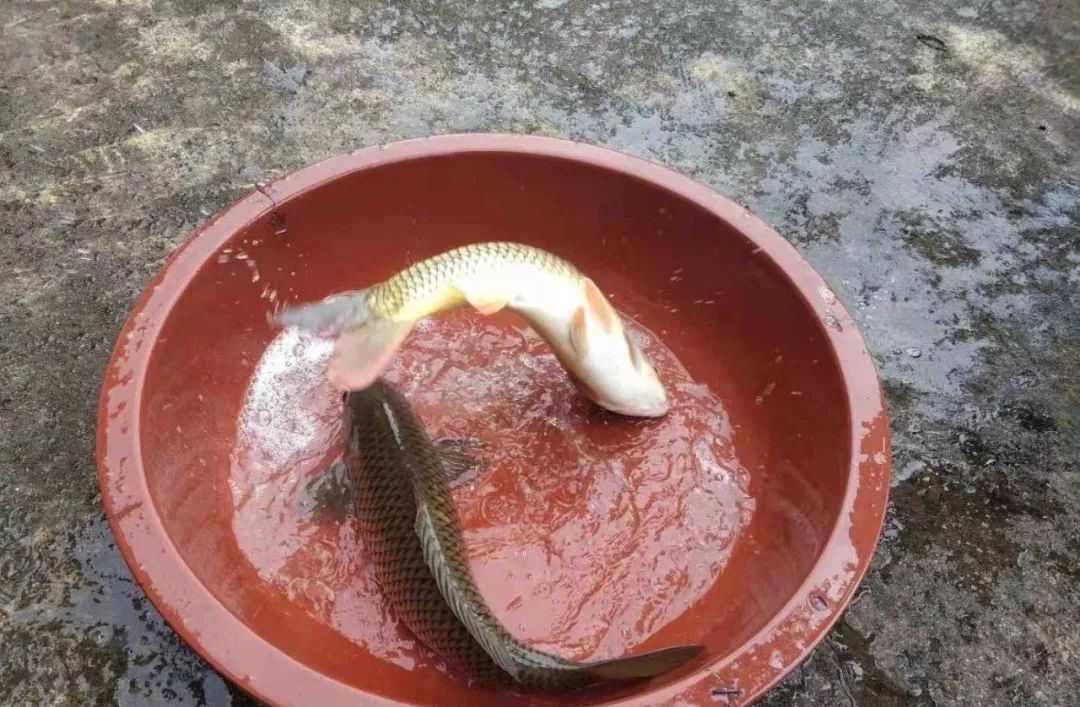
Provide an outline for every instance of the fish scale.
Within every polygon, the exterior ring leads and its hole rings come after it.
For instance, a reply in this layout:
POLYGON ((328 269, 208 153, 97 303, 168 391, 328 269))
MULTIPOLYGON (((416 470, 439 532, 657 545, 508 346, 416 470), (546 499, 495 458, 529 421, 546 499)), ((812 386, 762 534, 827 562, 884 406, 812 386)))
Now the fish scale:
POLYGON ((621 659, 591 663, 573 662, 529 647, 509 633, 491 612, 473 578, 441 450, 432 443, 405 398, 388 383, 379 379, 371 387, 345 394, 345 422, 349 437, 345 461, 356 493, 356 514, 363 539, 380 586, 396 616, 428 647, 482 681, 545 690, 566 690, 606 680, 626 680, 655 676, 679 666, 702 652, 700 646, 676 647, 621 659))
MULTIPOLYGON (((350 406, 351 438, 347 462, 357 493, 357 516, 367 549, 382 590, 389 600, 398 618, 432 650, 463 668, 472 676, 483 681, 508 684, 514 681, 496 664, 454 613, 441 593, 424 556, 424 551, 416 532, 417 491, 432 499, 441 522, 457 525, 458 520, 441 460, 414 416, 400 408, 400 400, 388 410, 372 406, 350 406), (389 422, 393 419, 396 423, 397 435, 389 422)), ((478 604, 484 602, 472 582, 466 559, 461 552, 449 552, 445 560, 452 573, 469 577, 473 592, 470 598, 478 604)), ((352 393, 349 397, 358 397, 364 393, 352 393)))
POLYGON ((375 316, 392 319, 413 300, 437 296, 440 291, 460 275, 471 274, 481 270, 523 265, 576 279, 582 278, 581 273, 568 262, 546 251, 522 244, 507 242, 486 242, 460 246, 414 264, 368 290, 368 305, 375 316))

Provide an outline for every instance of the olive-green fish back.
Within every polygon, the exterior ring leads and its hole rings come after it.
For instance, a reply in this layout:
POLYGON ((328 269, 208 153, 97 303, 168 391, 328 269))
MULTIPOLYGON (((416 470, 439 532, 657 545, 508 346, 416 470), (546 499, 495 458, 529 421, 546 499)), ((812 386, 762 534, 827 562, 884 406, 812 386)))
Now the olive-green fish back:
POLYGON ((593 683, 653 677, 679 666, 702 652, 701 646, 682 646, 629 657, 591 663, 576 663, 529 647, 510 634, 490 611, 471 574, 459 518, 438 447, 431 442, 404 397, 381 379, 369 388, 346 395, 347 421, 350 436, 346 459, 357 490, 357 513, 366 547, 374 564, 379 581, 397 616, 429 647, 481 679, 504 683, 509 675, 517 685, 550 690, 580 687, 593 683))

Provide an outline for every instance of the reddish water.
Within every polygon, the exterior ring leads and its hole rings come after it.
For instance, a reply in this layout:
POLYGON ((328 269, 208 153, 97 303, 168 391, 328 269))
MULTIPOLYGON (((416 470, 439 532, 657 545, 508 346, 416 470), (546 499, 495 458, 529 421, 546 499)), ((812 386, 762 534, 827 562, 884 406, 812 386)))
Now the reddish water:
MULTIPOLYGON (((661 420, 630 420, 599 411, 581 397, 540 338, 513 317, 481 317, 465 309, 422 324, 398 355, 387 377, 400 387, 420 414, 432 438, 471 438, 488 443, 477 452, 484 469, 453 482, 474 574, 494 613, 520 638, 539 648, 578 660, 620 656, 648 639, 700 600, 715 582, 753 511, 748 475, 732 454, 730 426, 719 401, 705 386, 694 382, 672 353, 647 331, 635 326, 633 332, 653 360, 673 399, 672 411, 661 420)), ((442 663, 397 623, 383 602, 353 522, 316 515, 297 502, 307 482, 336 458, 341 446, 340 400, 323 379, 330 343, 286 330, 268 347, 251 382, 237 433, 230 478, 235 509, 233 526, 240 548, 265 580, 281 587, 298 607, 382 659, 406 668, 442 663)), ((706 622, 688 622, 680 631, 681 642, 700 640, 713 628, 706 622)))

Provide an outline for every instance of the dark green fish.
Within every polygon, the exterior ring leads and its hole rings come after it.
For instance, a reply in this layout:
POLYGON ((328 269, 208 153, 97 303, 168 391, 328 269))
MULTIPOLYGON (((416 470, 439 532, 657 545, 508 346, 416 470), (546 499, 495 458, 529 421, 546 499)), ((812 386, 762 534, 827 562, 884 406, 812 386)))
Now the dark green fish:
POLYGON ((702 646, 673 647, 630 657, 587 663, 572 662, 531 648, 512 636, 491 613, 470 572, 461 527, 446 475, 469 463, 467 456, 453 445, 432 443, 404 396, 381 378, 368 388, 345 394, 345 420, 348 439, 345 462, 355 495, 355 509, 362 536, 383 591, 397 617, 428 647, 480 680, 545 690, 565 690, 597 683, 647 678, 666 673, 702 653, 702 646))

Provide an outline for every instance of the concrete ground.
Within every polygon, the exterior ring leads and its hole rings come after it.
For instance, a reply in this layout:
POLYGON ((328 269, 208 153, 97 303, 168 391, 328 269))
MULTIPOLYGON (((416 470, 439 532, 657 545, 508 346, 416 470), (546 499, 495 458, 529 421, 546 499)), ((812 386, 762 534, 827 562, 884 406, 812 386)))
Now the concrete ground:
POLYGON ((260 182, 333 153, 397 138, 455 131, 515 131, 571 137, 662 160, 714 186, 775 225, 828 277, 858 320, 885 378, 895 433, 895 477, 884 540, 871 572, 845 617, 809 660, 764 701, 771 705, 1066 705, 1080 694, 1080 209, 1080 3, 1048 0, 726 2, 541 0, 533 2, 321 0, 298 1, 26 0, 0 4, 0 700, 5 704, 246 704, 246 699, 179 641, 133 584, 103 518, 94 469, 94 413, 103 367, 119 326, 145 281, 202 220, 260 182))

